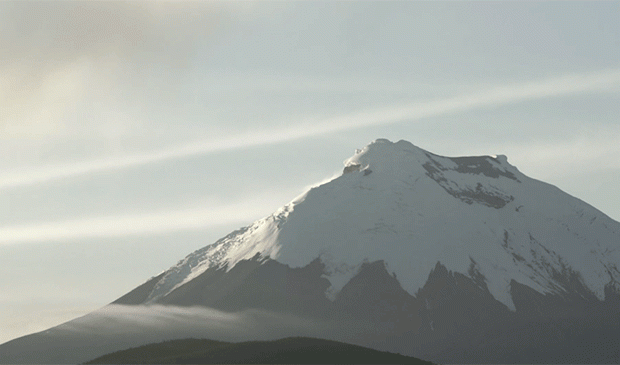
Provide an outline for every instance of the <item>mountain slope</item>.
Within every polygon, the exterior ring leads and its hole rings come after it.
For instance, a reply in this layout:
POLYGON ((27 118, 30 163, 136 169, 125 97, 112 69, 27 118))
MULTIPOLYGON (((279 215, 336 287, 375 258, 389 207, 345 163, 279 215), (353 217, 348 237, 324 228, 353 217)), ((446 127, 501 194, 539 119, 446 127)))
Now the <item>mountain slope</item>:
POLYGON ((27 363, 39 362, 54 363, 81 362, 112 351, 173 338, 202 337, 222 341, 266 340, 291 336, 310 336, 340 341, 443 363, 515 363, 618 362, 620 351, 620 224, 594 208, 551 185, 526 177, 503 156, 441 157, 403 141, 376 140, 345 161, 343 175, 310 190, 274 213, 193 253, 103 309, 51 329, 0 345, 0 362, 27 363), (596 348, 605 337, 605 351, 596 348))

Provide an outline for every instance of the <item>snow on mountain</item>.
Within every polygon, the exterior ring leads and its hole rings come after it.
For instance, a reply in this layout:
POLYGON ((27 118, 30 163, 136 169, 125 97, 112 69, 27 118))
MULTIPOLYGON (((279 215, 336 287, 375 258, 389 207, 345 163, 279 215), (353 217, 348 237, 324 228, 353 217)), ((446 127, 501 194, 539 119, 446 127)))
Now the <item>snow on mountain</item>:
POLYGON ((565 193, 553 186, 525 176, 502 155, 451 158, 434 155, 403 140, 395 143, 379 138, 345 161, 343 175, 310 190, 274 213, 191 254, 167 271, 149 294, 147 302, 155 302, 212 267, 225 267, 229 270, 238 262, 255 256, 268 257, 293 267, 303 267, 318 256, 326 267, 325 277, 332 283, 326 294, 331 300, 358 271, 362 263, 383 260, 405 290, 413 295, 422 287, 438 260, 448 269, 468 276, 482 274, 492 295, 511 310, 515 309, 508 287, 513 279, 542 293, 562 293, 567 289, 560 277, 571 274, 602 301, 605 287, 620 282, 620 224, 584 202, 565 193))

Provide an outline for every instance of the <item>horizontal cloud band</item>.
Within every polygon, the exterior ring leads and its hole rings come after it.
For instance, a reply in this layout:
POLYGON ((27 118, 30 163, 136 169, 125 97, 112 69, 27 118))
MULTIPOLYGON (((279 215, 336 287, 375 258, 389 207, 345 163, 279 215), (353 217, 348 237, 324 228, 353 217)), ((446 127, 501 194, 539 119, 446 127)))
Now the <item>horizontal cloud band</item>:
POLYGON ((67 240, 100 237, 113 237, 144 234, 159 234, 177 231, 197 230, 229 224, 245 225, 250 221, 266 214, 263 201, 255 199, 247 202, 230 204, 197 209, 171 210, 156 212, 140 213, 78 219, 54 222, 36 223, 18 226, 0 227, 0 245, 33 242, 66 241, 67 240))
POLYGON ((69 178, 104 171, 126 168, 221 151, 240 149, 279 143, 331 133, 371 126, 391 124, 406 121, 411 121, 444 114, 464 111, 491 106, 495 106, 531 100, 597 91, 612 90, 620 86, 620 68, 602 71, 568 75, 531 82, 499 86, 482 91, 439 100, 413 103, 322 119, 307 119, 292 127, 276 130, 259 132, 200 142, 158 151, 112 158, 44 167, 31 171, 10 174, 0 177, 0 189, 31 185, 65 178, 69 178))

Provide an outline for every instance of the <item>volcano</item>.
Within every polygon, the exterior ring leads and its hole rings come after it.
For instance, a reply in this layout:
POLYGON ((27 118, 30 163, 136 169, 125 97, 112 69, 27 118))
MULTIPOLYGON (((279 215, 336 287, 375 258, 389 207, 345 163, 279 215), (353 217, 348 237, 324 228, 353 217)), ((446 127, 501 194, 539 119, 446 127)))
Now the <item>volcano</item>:
POLYGON ((79 363, 113 351, 164 339, 206 336, 222 340, 262 340, 291 335, 308 335, 341 341, 443 363, 599 363, 620 362, 620 224, 588 204, 544 182, 525 176, 503 156, 443 157, 417 147, 406 141, 392 142, 379 138, 345 160, 343 174, 311 189, 271 215, 246 226, 193 253, 104 308, 54 328, 0 345, 0 362, 79 363), (149 321, 136 320, 144 312, 149 321), (204 317, 204 310, 216 315, 204 317))

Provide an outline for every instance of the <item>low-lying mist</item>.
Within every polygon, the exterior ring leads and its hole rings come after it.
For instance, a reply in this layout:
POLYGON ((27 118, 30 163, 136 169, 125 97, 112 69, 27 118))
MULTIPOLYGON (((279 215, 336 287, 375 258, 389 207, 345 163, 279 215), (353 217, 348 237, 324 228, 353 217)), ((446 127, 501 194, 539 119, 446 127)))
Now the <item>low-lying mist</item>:
POLYGON ((319 322, 289 314, 276 313, 257 309, 251 309, 238 312, 226 312, 204 307, 187 307, 156 305, 144 306, 132 306, 111 304, 88 315, 58 326, 64 330, 79 333, 89 333, 93 328, 111 335, 119 333, 149 334, 153 336, 159 335, 163 337, 182 335, 186 337, 195 337, 208 338, 229 341, 243 341, 257 338, 264 339, 270 339, 296 335, 307 335, 324 333, 333 326, 325 322, 319 322))
POLYGON ((193 338, 201 338, 232 342, 238 342, 256 340, 270 340, 295 336, 314 337, 342 341, 354 344, 361 344, 380 332, 369 323, 353 321, 335 321, 317 320, 284 313, 279 313, 258 309, 249 309, 237 312, 227 312, 204 307, 186 307, 157 305, 139 306, 117 305, 111 304, 84 316, 39 333, 27 336, 8 342, 0 348, 0 363, 81 363, 111 352, 151 343, 174 339, 193 338), (61 354, 54 351, 60 348, 65 349, 61 354))

